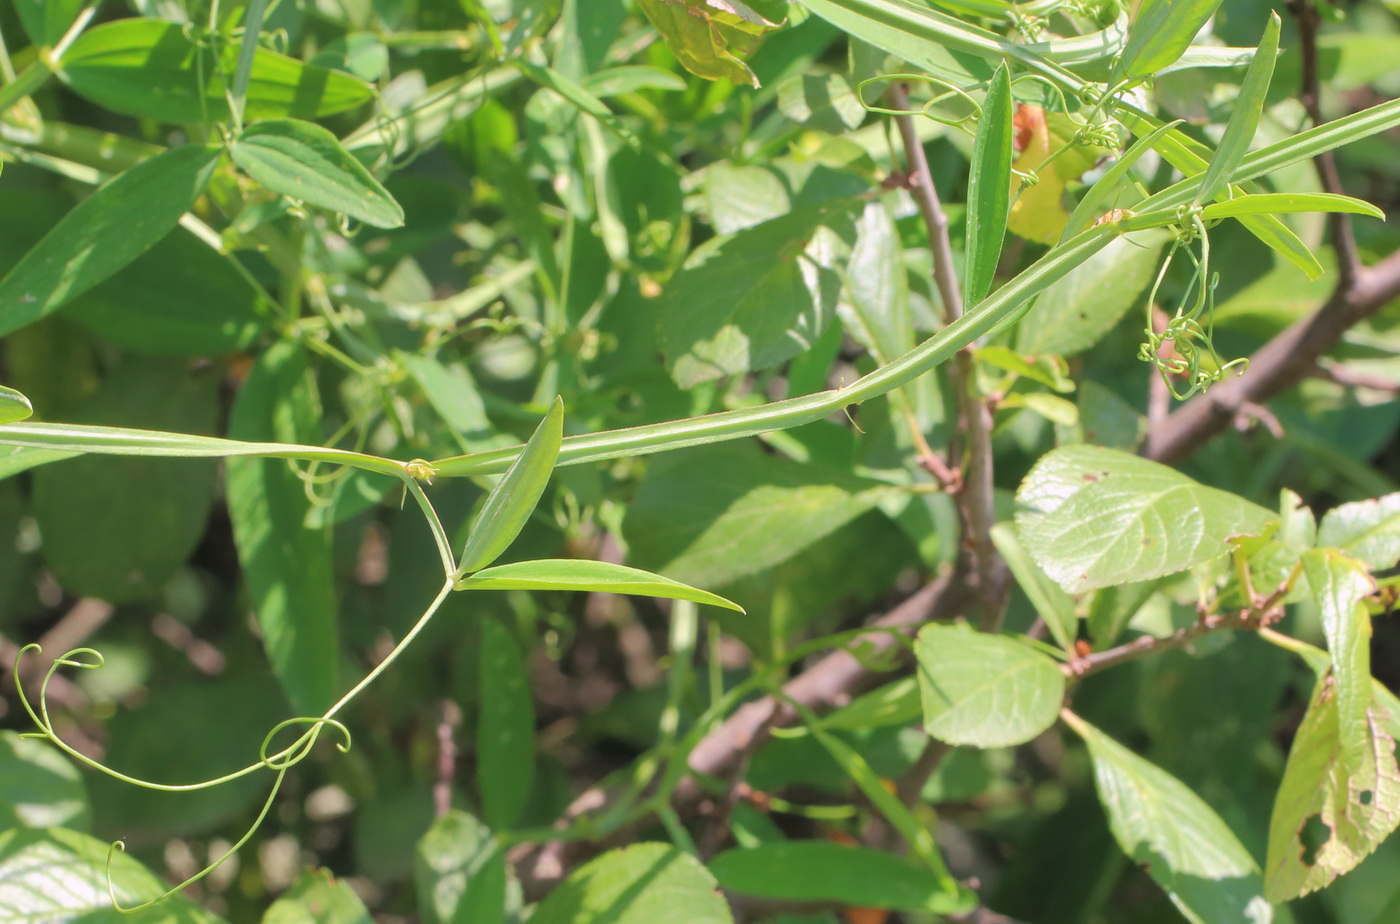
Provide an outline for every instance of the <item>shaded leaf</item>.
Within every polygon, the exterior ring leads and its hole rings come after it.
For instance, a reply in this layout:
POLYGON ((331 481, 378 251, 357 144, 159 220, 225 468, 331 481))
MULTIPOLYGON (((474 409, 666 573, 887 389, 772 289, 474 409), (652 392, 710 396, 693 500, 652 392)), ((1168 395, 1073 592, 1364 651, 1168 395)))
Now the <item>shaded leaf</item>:
POLYGON ((758 453, 748 446, 721 446, 658 459, 626 513, 622 527, 634 564, 698 586, 719 586, 785 561, 874 506, 887 487, 840 472, 758 453))
POLYGON ((1218 815, 1203 800, 1173 776, 1123 746, 1068 711, 1064 720, 1086 741, 1093 759, 1096 786, 1116 841, 1133 862, 1146 865, 1148 873, 1163 888, 1186 918, 1196 924, 1268 924, 1274 912, 1263 896, 1258 869, 1252 857, 1218 815))
POLYGON ((147 160, 107 181, 63 217, 0 282, 0 336, 53 312, 147 251, 170 231, 203 191, 221 151, 218 147, 189 145, 173 148, 147 160))
POLYGON ((316 206, 343 213, 377 227, 394 228, 404 224, 403 209, 361 163, 342 148, 333 134, 320 126, 294 119, 263 120, 247 128, 230 147, 230 157, 243 171, 269 189, 316 206))
POLYGON ((817 231, 829 214, 824 210, 796 210, 699 248, 684 268, 671 279, 658 306, 663 341, 673 379, 684 388, 721 377, 769 368, 794 356, 813 345, 834 316, 840 285, 826 236, 817 231))
POLYGON ((33 410, 32 404, 26 396, 17 390, 0 385, 0 424, 11 423, 24 420, 32 416, 33 410))
POLYGON ((458 590, 503 590, 508 589, 539 590, 591 591, 688 600, 743 612, 742 607, 722 597, 643 570, 605 562, 569 559, 517 562, 484 569, 457 583, 458 590))
POLYGON ((947 893, 938 877, 893 854, 864 847, 820 841, 766 843, 752 848, 727 850, 714 857, 708 865, 721 887, 728 890, 771 899, 794 901, 830 901, 852 906, 875 908, 940 910, 947 907, 947 893))
POLYGON ((511 466, 492 489, 471 527, 460 561, 458 575, 464 575, 479 570, 498 558, 515 539, 536 507, 553 471, 562 439, 563 419, 563 402, 557 397, 546 416, 511 466))
POLYGON ((696 859, 666 844, 644 843, 607 853, 575 870, 536 907, 530 924, 655 924, 660 921, 684 921, 688 924, 730 924, 733 920, 726 902, 717 890, 714 878, 696 859))
POLYGON ((1041 570, 1026 552, 1011 523, 999 523, 990 530, 990 536, 1016 581, 1046 625, 1058 645, 1066 651, 1071 651, 1078 632, 1078 620, 1073 599, 1041 570))
MULTIPOLYGON (((226 463, 229 512, 239 557, 272 669, 298 715, 317 715, 336 698, 339 655, 331 544, 328 529, 307 529, 306 520, 310 505, 301 479, 286 461, 231 457, 226 463)), ((304 353, 292 342, 279 341, 259 358, 235 399, 228 430, 235 437, 255 440, 320 441, 320 404, 304 353)))
POLYGON ((498 619, 488 618, 483 621, 479 656, 480 710, 477 727, 477 776, 483 812, 489 825, 498 829, 508 828, 516 822, 527 801, 534 774, 534 743, 535 715, 524 655, 512 634, 498 619))
POLYGON ((1053 660, 1038 650, 1008 637, 978 632, 965 625, 929 625, 920 630, 916 644, 925 728, 932 737, 952 744, 985 747, 1003 747, 1027 742, 1053 724, 1061 706, 1067 679, 1053 660))
POLYGON ((307 869, 290 888, 268 908, 262 919, 262 924, 372 924, 372 918, 361 900, 345 882, 335 880, 327 870, 312 871, 307 869))
POLYGON ((1017 494, 1016 526, 1021 539, 1034 559, 1049 576, 1072 593, 1177 573, 1226 553, 1230 536, 1259 534, 1276 515, 1235 495, 1201 485, 1173 469, 1121 451, 1085 445, 1060 448, 1041 458, 1024 480, 1017 494))
POLYGON ((436 820, 415 848, 414 876, 420 913, 424 915, 425 924, 498 924, 505 920, 506 874, 504 853, 487 827, 473 816, 457 808, 436 820))

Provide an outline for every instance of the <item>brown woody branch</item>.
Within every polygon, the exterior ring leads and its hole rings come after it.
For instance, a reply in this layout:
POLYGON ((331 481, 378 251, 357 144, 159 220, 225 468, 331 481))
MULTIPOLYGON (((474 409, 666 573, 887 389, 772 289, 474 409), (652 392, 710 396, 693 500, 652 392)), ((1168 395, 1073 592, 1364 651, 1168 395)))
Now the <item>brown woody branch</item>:
MULTIPOLYGON (((1007 597, 1009 575, 992 542, 989 531, 995 524, 994 499, 994 471, 991 444, 992 414, 987 402, 974 395, 971 384, 972 368, 970 347, 959 351, 949 369, 957 398, 961 425, 967 437, 966 461, 956 498, 965 536, 964 544, 971 557, 984 607, 982 628, 991 632, 999 628, 1007 597)), ((917 135, 909 109, 907 89, 897 83, 888 90, 893 109, 906 114, 895 116, 907 158, 909 187, 924 220, 933 261, 934 279, 950 323, 963 315, 963 304, 948 228, 923 146, 917 135)))

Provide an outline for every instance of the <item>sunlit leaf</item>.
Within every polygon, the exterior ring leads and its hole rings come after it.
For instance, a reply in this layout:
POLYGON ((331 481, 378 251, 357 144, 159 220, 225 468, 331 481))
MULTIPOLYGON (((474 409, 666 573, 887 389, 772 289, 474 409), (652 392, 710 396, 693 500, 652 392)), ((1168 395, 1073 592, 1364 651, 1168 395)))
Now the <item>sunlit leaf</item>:
POLYGON ((1343 504, 1328 511, 1323 517, 1317 531, 1317 545, 1324 547, 1339 548, 1363 562, 1372 569, 1383 570, 1393 567, 1400 559, 1400 492, 1377 498, 1343 504))
POLYGON ((646 571, 621 565, 590 560, 561 559, 518 562, 483 569, 457 583, 458 589, 465 590, 551 590, 603 592, 688 600, 743 612, 742 607, 722 597, 646 571))
POLYGON ((499 557, 515 539, 536 507, 553 471, 562 438, 563 420, 563 403, 557 398, 548 413, 511 467, 501 478, 489 494, 472 526, 460 560, 458 575, 465 575, 481 569, 499 557))
POLYGON ((1137 15, 1130 28, 1127 44, 1114 66, 1110 81, 1148 77, 1176 61, 1187 49, 1202 27, 1220 4, 1222 0, 1146 0, 1138 8, 1137 15))
POLYGON ((1135 863, 1145 865, 1149 874, 1163 888, 1186 918, 1196 924, 1269 924, 1274 911, 1263 896, 1258 867, 1246 849, 1210 806, 1173 776, 1123 746, 1078 717, 1066 711, 1065 721, 1084 739, 1093 758, 1096 786, 1116 842, 1135 863))
POLYGON ((682 65, 693 74, 710 79, 726 78, 741 84, 758 86, 758 80, 742 59, 755 47, 758 38, 779 25, 765 19, 740 0, 639 0, 643 12, 666 41, 682 65))
POLYGON ((327 870, 314 871, 306 870, 293 885, 268 908, 262 919, 262 924, 372 924, 372 918, 362 901, 345 882, 335 880, 327 870))
POLYGON ((1276 62, 1281 20, 1276 12, 1271 14, 1257 53, 1252 60, 1232 110, 1226 129, 1206 170, 1193 204, 1211 201, 1229 186, 1231 176, 1247 151, 1252 141, 1265 105, 1265 100, 1276 62))
POLYGON ((1008 217, 1013 133, 1013 110, 1008 69, 1003 65, 997 69, 987 93, 979 120, 973 148, 967 205, 966 264, 963 282, 965 303, 974 307, 990 290, 1001 252, 1008 217))
POLYGON ((717 890, 714 878, 696 859, 666 844, 643 843, 605 854, 575 870, 538 905, 530 919, 533 924, 654 924, 659 921, 685 921, 689 924, 733 924, 727 903, 717 890))
POLYGON ((1371 619, 1362 600, 1376 588, 1363 563, 1349 557, 1336 549, 1311 549, 1303 555, 1304 572, 1313 598, 1319 608, 1332 662, 1332 677, 1335 683, 1335 706, 1343 765, 1349 774, 1363 773, 1369 740, 1367 735, 1368 709, 1371 703, 1371 668, 1370 655, 1371 619))
POLYGON ((965 625, 926 625, 919 633, 916 648, 925 727, 931 736, 952 744, 985 747, 1004 747, 1027 742, 1053 724, 1062 703, 1066 678, 1053 660, 1040 651, 1011 638, 978 632, 965 625))
POLYGON ((1016 525, 1022 541, 1041 568, 1068 591, 1077 592, 1176 573, 1226 553, 1230 536, 1258 534, 1275 515, 1233 494, 1204 486, 1173 469, 1128 453, 1096 446, 1076 445, 1058 449, 1041 458, 1022 483, 1017 495, 1016 525))

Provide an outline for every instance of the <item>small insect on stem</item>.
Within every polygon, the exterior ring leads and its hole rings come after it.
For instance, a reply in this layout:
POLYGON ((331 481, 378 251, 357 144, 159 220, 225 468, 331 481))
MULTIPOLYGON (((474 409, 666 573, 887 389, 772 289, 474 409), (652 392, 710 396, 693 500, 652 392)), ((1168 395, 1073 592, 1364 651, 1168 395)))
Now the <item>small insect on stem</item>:
POLYGON ((1093 226, 1096 227, 1106 224, 1115 224, 1132 217, 1136 214, 1133 210, 1115 208, 1109 210, 1105 214, 1095 221, 1093 226))

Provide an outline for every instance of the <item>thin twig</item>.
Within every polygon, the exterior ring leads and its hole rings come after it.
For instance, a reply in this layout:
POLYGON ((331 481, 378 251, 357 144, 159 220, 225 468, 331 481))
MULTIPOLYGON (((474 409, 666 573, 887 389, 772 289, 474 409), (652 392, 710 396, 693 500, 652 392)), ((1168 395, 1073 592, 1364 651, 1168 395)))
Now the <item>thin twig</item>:
MULTIPOLYGON (((1321 17, 1314 0, 1292 0, 1288 6, 1298 22, 1301 64, 1300 93, 1299 99, 1313 124, 1320 125, 1326 121, 1321 111, 1317 40, 1321 17)), ((1336 251, 1340 286, 1347 289, 1352 285, 1362 267, 1355 239, 1350 216, 1341 212, 1330 212, 1327 218, 1331 240, 1336 251)), ((1329 193, 1342 194, 1343 190, 1334 154, 1330 149, 1315 157, 1315 163, 1323 189, 1329 193)))
MULTIPOLYGON (((995 525, 993 461, 990 435, 992 423, 989 406, 972 392, 972 359, 968 348, 958 352, 950 373, 957 397, 962 426, 967 438, 967 452, 961 488, 956 495, 966 537, 965 544, 971 554, 984 606, 981 628, 989 632, 999 629, 1006 602, 1009 575, 992 542, 989 531, 995 525)), ((945 308, 945 320, 952 323, 963 315, 963 306, 948 228, 948 220, 941 205, 924 150, 910 114, 895 116, 906 155, 910 187, 924 221, 933 260, 934 280, 945 308)), ((892 109, 907 113, 909 108, 907 90, 902 84, 894 84, 889 91, 892 109)))

